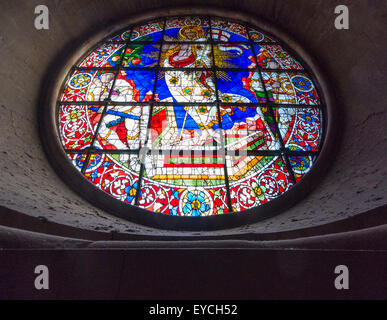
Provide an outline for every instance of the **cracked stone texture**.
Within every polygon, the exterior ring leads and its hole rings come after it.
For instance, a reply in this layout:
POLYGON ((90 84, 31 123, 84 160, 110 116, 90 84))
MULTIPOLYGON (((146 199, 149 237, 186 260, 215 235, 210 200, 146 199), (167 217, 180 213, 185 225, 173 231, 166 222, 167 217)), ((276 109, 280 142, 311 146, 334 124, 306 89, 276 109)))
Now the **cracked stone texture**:
MULTIPOLYGON (((334 28, 334 11, 337 1, 329 0, 302 1, 240 0, 202 0, 194 3, 235 9, 256 15, 276 25, 294 37, 318 62, 332 83, 342 122, 340 146, 329 171, 316 189, 296 205, 280 215, 258 223, 230 230, 211 232, 211 234, 228 234, 244 232, 275 232, 319 225, 352 216, 383 205, 387 204, 387 142, 386 108, 387 68, 387 2, 382 0, 343 1, 339 3, 348 5, 350 14, 350 30, 340 30, 334 28)), ((65 185, 57 176, 46 159, 38 134, 37 104, 40 87, 47 68, 65 47, 108 25, 135 13, 158 8, 161 4, 160 0, 64 1, 38 1, 50 8, 50 30, 39 31, 34 28, 34 8, 37 2, 36 1, 0 1, 0 71, 2 79, 0 89, 0 205, 37 217, 43 217, 51 221, 93 230, 151 234, 183 234, 179 232, 163 231, 141 226, 115 218, 89 204, 65 185)), ((163 0, 163 6, 191 5, 192 1, 163 0)), ((193 232, 184 234, 203 235, 207 232, 193 232)))

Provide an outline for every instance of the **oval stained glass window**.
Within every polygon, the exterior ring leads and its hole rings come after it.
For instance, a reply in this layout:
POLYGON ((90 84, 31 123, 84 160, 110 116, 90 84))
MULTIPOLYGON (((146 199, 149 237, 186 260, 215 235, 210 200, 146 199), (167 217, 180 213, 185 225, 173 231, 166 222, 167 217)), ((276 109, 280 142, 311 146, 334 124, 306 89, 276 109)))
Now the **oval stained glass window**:
POLYGON ((313 165, 320 149, 323 135, 323 114, 316 82, 301 60, 280 41, 254 27, 216 17, 178 16, 147 22, 129 28, 102 41, 76 64, 64 82, 58 103, 58 127, 62 144, 72 163, 90 183, 120 201, 161 214, 179 216, 207 216, 242 211, 262 205, 279 197, 300 181, 313 165))

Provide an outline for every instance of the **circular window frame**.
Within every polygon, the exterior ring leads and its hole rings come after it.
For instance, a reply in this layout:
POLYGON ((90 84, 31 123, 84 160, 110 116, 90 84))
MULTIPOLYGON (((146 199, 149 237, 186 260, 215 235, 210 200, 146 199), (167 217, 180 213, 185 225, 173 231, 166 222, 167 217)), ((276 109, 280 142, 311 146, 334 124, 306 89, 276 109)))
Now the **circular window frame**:
POLYGON ((74 51, 63 59, 56 59, 55 68, 50 68, 47 79, 44 83, 38 110, 39 130, 43 147, 51 165, 64 182, 80 196, 92 204, 112 215, 138 224, 161 229, 184 231, 207 231, 233 228, 254 223, 278 215, 293 206, 300 201, 317 186, 327 170, 335 144, 333 140, 335 127, 335 110, 330 87, 323 73, 314 59, 293 39, 277 27, 259 18, 245 13, 210 7, 180 7, 182 8, 163 9, 130 17, 93 34, 74 51), (132 205, 123 202, 99 189, 89 181, 75 168, 65 152, 61 142, 57 124, 57 100, 63 87, 64 80, 77 62, 108 36, 137 24, 160 18, 175 16, 189 15, 216 16, 233 21, 242 22, 247 25, 257 28, 279 40, 289 52, 300 59, 306 72, 311 76, 320 97, 323 120, 322 136, 316 160, 310 171, 302 177, 300 181, 278 197, 266 203, 241 212, 231 212, 220 215, 195 217, 189 216, 174 216, 157 213, 132 205))

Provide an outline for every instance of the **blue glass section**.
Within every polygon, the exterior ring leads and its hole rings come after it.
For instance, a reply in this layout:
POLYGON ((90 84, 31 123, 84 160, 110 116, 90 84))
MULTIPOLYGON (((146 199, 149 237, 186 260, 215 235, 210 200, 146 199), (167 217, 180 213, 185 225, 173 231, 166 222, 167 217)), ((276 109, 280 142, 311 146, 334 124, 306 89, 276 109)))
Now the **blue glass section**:
MULTIPOLYGON (((227 94, 231 94, 236 95, 233 97, 240 97, 246 99, 246 98, 251 102, 257 102, 257 100, 253 93, 242 86, 244 86, 243 81, 249 77, 249 71, 219 71, 215 74, 217 74, 217 84, 220 97, 223 102, 235 102, 236 98, 230 99, 230 101, 226 101, 221 95, 227 94)), ((248 102, 247 100, 242 102, 248 102)))
POLYGON ((128 69, 120 71, 112 93, 111 99, 115 101, 140 102, 149 100, 152 96, 152 91, 155 78, 155 71, 147 71, 133 70, 128 69))
POLYGON ((221 107, 222 121, 222 129, 231 129, 234 125, 236 123, 241 123, 246 122, 247 117, 248 118, 253 118, 257 113, 257 108, 249 107, 224 107, 224 109, 222 108, 221 107), (230 111, 226 113, 222 112, 225 109, 230 109, 230 111))
POLYGON ((215 62, 217 67, 226 68, 253 68, 253 53, 249 45, 241 44, 237 45, 231 44, 226 44, 224 45, 216 45, 214 48, 214 52, 215 62))
POLYGON ((105 64, 102 66, 107 67, 115 67, 119 65, 120 65, 121 61, 122 54, 124 47, 124 45, 122 45, 122 47, 117 50, 107 59, 105 64))

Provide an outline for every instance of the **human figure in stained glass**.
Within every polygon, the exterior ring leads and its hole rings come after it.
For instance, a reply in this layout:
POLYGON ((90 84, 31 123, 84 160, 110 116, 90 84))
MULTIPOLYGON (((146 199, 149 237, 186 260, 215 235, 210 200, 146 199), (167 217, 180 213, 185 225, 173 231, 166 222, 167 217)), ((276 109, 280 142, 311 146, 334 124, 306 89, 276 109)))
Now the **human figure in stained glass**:
MULTIPOLYGON (((214 76, 211 70, 213 59, 210 45, 203 43, 208 39, 202 27, 193 25, 184 26, 179 30, 177 39, 166 36, 165 39, 173 43, 163 46, 161 65, 165 67, 182 68, 205 68, 209 70, 187 71, 165 71, 164 75, 167 86, 173 98, 167 100, 178 102, 192 102, 203 103, 214 102, 216 98, 214 76), (175 40, 180 40, 197 41, 197 43, 181 43, 175 40)), ((217 119, 217 111, 215 107, 204 107, 200 106, 188 106, 184 108, 186 112, 183 122, 177 122, 180 133, 174 144, 180 146, 185 145, 190 146, 190 144, 201 145, 211 137, 220 145, 219 136, 214 131, 219 130, 219 119, 217 119), (200 133, 193 138, 190 136, 188 140, 182 139, 187 122, 187 117, 196 124, 196 128, 200 129, 200 133)), ((216 64, 225 67, 232 66, 231 59, 242 54, 249 46, 241 45, 223 44, 218 46, 214 46, 214 55, 216 64)), ((218 95, 226 102, 243 102, 247 103, 252 102, 249 98, 244 95, 235 93, 227 92, 227 89, 220 84, 218 86, 219 91, 218 95)), ((226 41, 231 35, 226 32, 217 32, 213 30, 213 39, 218 40, 226 41)), ((230 82, 232 77, 225 71, 221 71, 216 74, 230 82)), ((246 118, 240 115, 237 121, 244 121, 246 118)), ((195 125, 191 123, 189 129, 195 129, 195 125)), ((243 84, 243 79, 240 80, 241 89, 243 84)), ((250 67, 246 63, 246 67, 250 67)))

